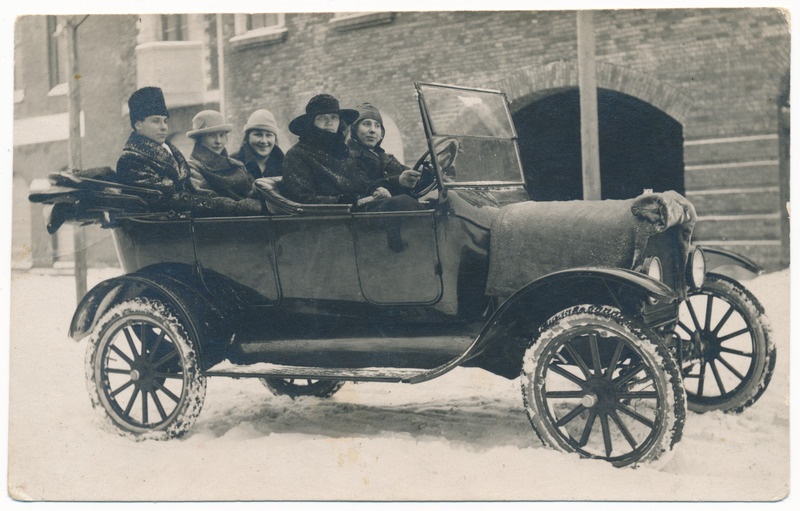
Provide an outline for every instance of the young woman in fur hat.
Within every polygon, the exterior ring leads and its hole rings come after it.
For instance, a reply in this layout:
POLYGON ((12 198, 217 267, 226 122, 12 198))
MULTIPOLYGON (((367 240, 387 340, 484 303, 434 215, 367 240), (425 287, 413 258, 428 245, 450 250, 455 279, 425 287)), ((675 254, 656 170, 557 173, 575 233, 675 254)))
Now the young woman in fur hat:
POLYGON ((299 142, 286 152, 283 167, 282 193, 288 198, 301 203, 316 204, 334 203, 349 204, 353 203, 367 192, 369 185, 369 179, 351 164, 347 147, 345 143, 345 125, 351 123, 359 116, 356 110, 340 108, 338 99, 328 94, 320 94, 311 98, 306 106, 305 113, 292 120, 289 125, 289 130, 299 136, 299 142))
POLYGON ((244 135, 240 149, 230 156, 244 163, 247 170, 255 179, 263 177, 274 177, 281 176, 284 158, 284 154, 278 145, 278 128, 274 116, 269 110, 259 109, 252 113, 243 129, 244 135))

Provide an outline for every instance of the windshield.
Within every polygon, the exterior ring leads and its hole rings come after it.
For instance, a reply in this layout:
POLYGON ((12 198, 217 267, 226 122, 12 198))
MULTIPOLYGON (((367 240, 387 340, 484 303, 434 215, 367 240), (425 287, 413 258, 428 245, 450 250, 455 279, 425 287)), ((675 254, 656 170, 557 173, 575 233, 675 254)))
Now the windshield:
POLYGON ((470 185, 505 184, 520 184, 524 183, 516 140, 516 135, 505 96, 501 92, 480 90, 433 84, 416 84, 423 110, 427 115, 434 147, 441 147, 454 138, 458 143, 458 149, 453 167, 445 170, 445 183, 470 185))

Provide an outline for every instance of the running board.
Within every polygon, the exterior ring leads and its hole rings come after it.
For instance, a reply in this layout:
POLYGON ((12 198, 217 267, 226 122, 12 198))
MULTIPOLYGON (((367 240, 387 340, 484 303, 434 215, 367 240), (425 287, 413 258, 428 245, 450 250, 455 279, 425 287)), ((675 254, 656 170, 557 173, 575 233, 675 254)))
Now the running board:
POLYGON ((428 369, 400 368, 334 368, 287 366, 265 363, 260 363, 245 365, 238 365, 225 361, 210 368, 202 373, 206 377, 215 376, 241 378, 275 378, 362 381, 391 382, 406 382, 411 379, 432 371, 428 369))

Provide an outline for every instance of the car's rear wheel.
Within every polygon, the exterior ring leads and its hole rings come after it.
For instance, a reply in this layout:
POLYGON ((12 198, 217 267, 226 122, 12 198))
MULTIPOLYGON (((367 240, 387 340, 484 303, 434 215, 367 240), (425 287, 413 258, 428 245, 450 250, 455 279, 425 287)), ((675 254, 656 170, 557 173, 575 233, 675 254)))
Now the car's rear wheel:
POLYGON ((690 410, 700 413, 715 410, 737 413, 752 405, 765 391, 772 377, 776 360, 776 348, 770 337, 771 330, 762 306, 754 296, 738 282, 722 275, 709 274, 701 288, 690 293, 688 299, 681 306, 677 331, 682 340, 683 375, 690 410))
POLYGON ((525 353, 521 375, 523 399, 532 428, 544 443, 560 451, 577 453, 582 457, 606 460, 618 467, 641 463, 665 462, 681 437, 686 411, 685 395, 677 365, 669 351, 650 333, 622 315, 618 309, 606 306, 580 305, 560 312, 547 321, 525 353))
POLYGON ((326 398, 331 397, 346 383, 342 381, 308 379, 302 378, 288 378, 284 379, 274 378, 262 378, 261 381, 274 395, 285 395, 293 398, 309 396, 313 397, 326 398))
POLYGON ((181 436, 192 427, 203 406, 206 389, 206 379, 201 374, 197 351, 180 320, 158 300, 132 299, 121 303, 113 307, 101 317, 90 339, 86 356, 86 371, 88 388, 92 404, 98 412, 104 424, 113 426, 120 434, 138 439, 155 439, 162 440, 181 436))

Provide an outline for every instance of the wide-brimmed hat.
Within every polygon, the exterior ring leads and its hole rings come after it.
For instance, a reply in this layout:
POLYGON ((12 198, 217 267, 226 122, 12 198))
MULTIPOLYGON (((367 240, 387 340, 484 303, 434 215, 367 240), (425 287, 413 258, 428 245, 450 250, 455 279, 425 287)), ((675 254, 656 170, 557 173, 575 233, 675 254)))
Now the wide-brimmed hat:
POLYGON ((130 97, 128 101, 129 113, 132 128, 136 122, 152 115, 158 115, 169 116, 162 90, 158 87, 148 86, 136 90, 130 97))
POLYGON ((270 132, 277 136, 278 132, 278 128, 277 123, 272 113, 265 109, 260 109, 253 112, 248 119, 247 122, 243 128, 243 132, 247 133, 249 130, 258 129, 270 132))
POLYGON ((191 138, 210 133, 221 132, 230 132, 233 128, 232 124, 225 123, 224 119, 221 113, 213 110, 204 110, 195 115, 192 121, 192 129, 185 134, 191 138))
POLYGON ((289 130, 296 135, 300 135, 305 132, 306 128, 312 124, 315 117, 319 115, 331 113, 337 113, 343 122, 350 124, 358 118, 358 111, 351 109, 341 109, 339 106, 339 101, 334 97, 328 94, 320 94, 311 98, 305 108, 305 114, 299 116, 293 119, 289 124, 289 130))

